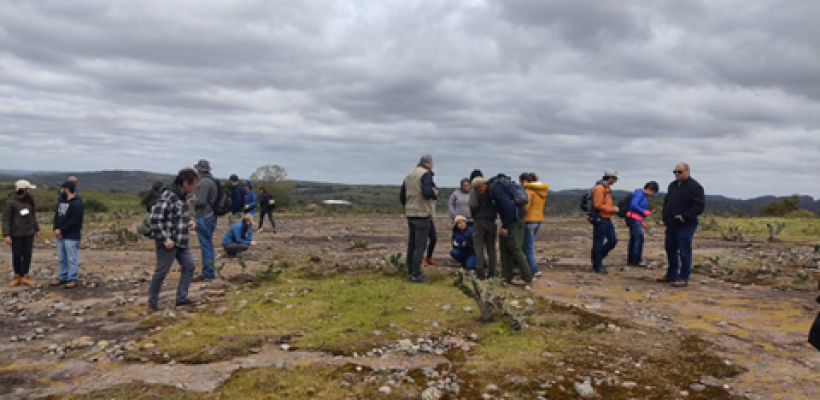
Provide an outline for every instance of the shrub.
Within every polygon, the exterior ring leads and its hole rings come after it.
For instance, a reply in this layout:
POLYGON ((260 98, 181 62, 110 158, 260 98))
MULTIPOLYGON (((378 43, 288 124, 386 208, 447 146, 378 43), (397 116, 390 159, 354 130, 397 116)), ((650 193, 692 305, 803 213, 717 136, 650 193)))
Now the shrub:
POLYGON ((104 203, 96 199, 89 199, 83 201, 84 209, 87 212, 95 212, 99 213, 108 212, 109 210, 108 206, 104 203))

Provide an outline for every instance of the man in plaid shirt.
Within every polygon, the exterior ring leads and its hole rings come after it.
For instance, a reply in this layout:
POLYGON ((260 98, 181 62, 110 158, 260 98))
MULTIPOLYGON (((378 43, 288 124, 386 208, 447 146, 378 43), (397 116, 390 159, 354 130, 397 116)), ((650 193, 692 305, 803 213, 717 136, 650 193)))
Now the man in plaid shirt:
POLYGON ((195 229, 195 223, 191 218, 188 205, 187 195, 193 192, 198 182, 198 174, 192 169, 183 169, 177 175, 172 186, 163 191, 150 216, 151 229, 156 242, 157 265, 149 287, 148 300, 148 313, 159 311, 158 302, 162 285, 173 264, 174 260, 178 261, 181 267, 181 276, 177 287, 176 306, 182 306, 191 304, 187 297, 189 287, 193 278, 194 268, 194 263, 189 247, 189 232, 195 229))

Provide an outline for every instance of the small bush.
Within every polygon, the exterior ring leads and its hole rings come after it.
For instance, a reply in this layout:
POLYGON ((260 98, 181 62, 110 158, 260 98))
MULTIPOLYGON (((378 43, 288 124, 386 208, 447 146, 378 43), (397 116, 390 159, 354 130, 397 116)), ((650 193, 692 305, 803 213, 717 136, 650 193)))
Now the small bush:
POLYGON ((83 201, 84 211, 89 212, 101 213, 108 212, 109 210, 108 206, 104 203, 96 199, 89 199, 83 201))

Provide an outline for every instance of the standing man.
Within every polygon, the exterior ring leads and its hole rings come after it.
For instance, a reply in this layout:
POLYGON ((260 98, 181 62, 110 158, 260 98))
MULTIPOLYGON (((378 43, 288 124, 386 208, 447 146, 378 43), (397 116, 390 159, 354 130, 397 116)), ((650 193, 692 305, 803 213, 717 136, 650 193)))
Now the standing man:
POLYGON ((83 202, 76 192, 75 184, 71 181, 67 181, 62 184, 60 191, 62 200, 58 203, 53 225, 60 269, 58 280, 54 282, 53 286, 63 285, 67 289, 77 287, 78 271, 78 251, 83 224, 84 212, 83 202))
POLYGON ((606 171, 603 176, 602 180, 598 181, 592 190, 592 212, 590 219, 593 225, 593 246, 591 252, 591 257, 593 272, 600 274, 608 274, 607 270, 603 265, 603 261, 609 253, 617 244, 617 236, 613 225, 610 218, 613 213, 617 213, 619 209, 612 202, 611 186, 616 183, 618 179, 618 175, 617 171, 606 171))
POLYGON ((214 262, 215 258, 215 254, 213 242, 213 237, 217 222, 217 217, 213 209, 218 193, 217 181, 212 176, 209 161, 202 159, 193 167, 195 168, 199 179, 194 192, 194 208, 195 214, 196 232, 201 252, 202 266, 202 270, 201 275, 197 277, 196 281, 211 280, 215 278, 214 262))
POLYGON ((181 274, 176 293, 176 307, 191 304, 187 297, 189 287, 193 277, 195 267, 189 247, 190 230, 196 229, 196 223, 190 218, 187 196, 194 191, 198 183, 198 174, 192 169, 183 169, 177 175, 171 187, 163 192, 151 214, 150 223, 155 241, 157 264, 149 287, 148 298, 148 313, 159 311, 158 302, 163 283, 174 261, 178 261, 181 267, 181 274))
POLYGON ((20 180, 15 183, 15 191, 9 194, 3 207, 2 220, 2 227, 4 242, 11 246, 13 262, 14 276, 11 286, 25 285, 30 286, 34 285, 34 281, 30 280, 28 276, 32 259, 34 240, 40 236, 40 228, 37 220, 34 200, 31 191, 37 187, 25 180, 20 180))
POLYGON ((408 242, 406 263, 410 282, 416 283, 429 284, 430 280, 421 274, 421 263, 427 243, 434 207, 434 203, 437 199, 439 192, 435 185, 433 177, 433 157, 429 155, 423 155, 417 166, 406 175, 400 191, 400 202, 405 208, 405 212, 408 222, 408 242))
POLYGON ((630 197, 625 221, 630 231, 630 238, 628 243, 627 258, 627 264, 633 266, 638 266, 642 264, 642 259, 644 240, 644 235, 643 231, 646 226, 644 218, 654 213, 648 209, 648 199, 659 191, 659 187, 658 183, 654 181, 647 182, 643 189, 636 189, 630 197))
POLYGON ((259 202, 260 206, 260 213, 258 233, 263 231, 264 217, 265 219, 266 214, 268 218, 271 225, 272 225, 273 233, 276 233, 276 227, 275 220, 273 216, 273 212, 275 208, 275 199, 273 199, 265 187, 260 188, 260 198, 259 202))
POLYGON ((237 221, 242 219, 244 208, 245 210, 245 202, 244 204, 245 194, 241 182, 236 174, 232 174, 230 177, 230 182, 232 187, 231 192, 231 197, 232 203, 229 218, 229 226, 233 224, 235 220, 237 221))
POLYGON ((660 282, 671 282, 673 287, 686 287, 691 273, 692 253, 692 242, 698 223, 698 216, 705 211, 705 196, 703 187, 689 175, 691 174, 689 165, 685 163, 679 163, 673 171, 676 179, 669 185, 664 203, 662 215, 666 228, 665 245, 668 261, 668 267, 666 276, 656 280, 660 282))
MULTIPOLYGON (((518 266, 521 278, 525 281, 527 290, 533 282, 532 273, 523 249, 525 231, 524 214, 523 206, 517 205, 513 193, 503 184, 496 180, 502 177, 502 173, 488 182, 490 196, 496 205, 502 224, 499 234, 499 245, 501 256, 501 273, 505 282, 511 283, 513 278, 513 269, 518 266)), ((509 179, 505 175, 503 179, 509 179)))
POLYGON ((496 221, 498 212, 488 192, 488 179, 478 175, 471 180, 472 189, 469 200, 470 211, 473 218, 473 244, 476 256, 476 267, 477 277, 482 280, 497 276, 496 266, 497 260, 496 248, 497 228, 496 221))

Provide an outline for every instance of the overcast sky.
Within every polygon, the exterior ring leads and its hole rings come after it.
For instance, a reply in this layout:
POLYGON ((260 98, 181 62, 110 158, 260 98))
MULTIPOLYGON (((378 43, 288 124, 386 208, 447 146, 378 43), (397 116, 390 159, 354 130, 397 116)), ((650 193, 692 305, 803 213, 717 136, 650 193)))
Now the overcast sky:
POLYGON ((687 161, 707 192, 745 198, 766 194, 808 194, 820 198, 820 22, 820 2, 814 0, 612 1, 594 0, 404 0, 400 1, 252 0, 209 1, 5 0, 0 8, 0 168, 51 170, 136 169, 170 173, 206 157, 220 178, 235 172, 245 177, 262 164, 280 164, 293 179, 351 183, 399 183, 423 153, 433 154, 438 186, 455 186, 476 167, 488 174, 534 171, 554 189, 589 187, 607 168, 621 171, 620 189, 630 189, 654 179, 666 186, 676 161, 687 161))

